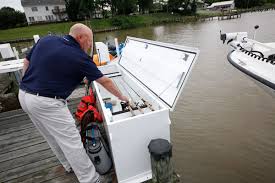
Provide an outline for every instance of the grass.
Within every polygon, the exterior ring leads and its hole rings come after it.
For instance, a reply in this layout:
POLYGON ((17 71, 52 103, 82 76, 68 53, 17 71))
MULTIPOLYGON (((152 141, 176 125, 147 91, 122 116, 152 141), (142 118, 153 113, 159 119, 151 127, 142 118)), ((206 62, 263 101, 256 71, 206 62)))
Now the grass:
POLYGON ((206 18, 211 17, 215 17, 223 15, 222 14, 222 12, 220 11, 214 11, 202 10, 198 10, 197 13, 198 16, 201 17, 206 18))
MULTIPOLYGON (((112 18, 106 19, 95 19, 87 21, 83 21, 81 22, 93 28, 95 32, 99 31, 103 31, 107 29, 121 28, 121 29, 138 27, 141 26, 146 26, 159 24, 163 23, 174 22, 189 20, 188 18, 183 16, 177 15, 173 15, 166 13, 155 13, 153 14, 144 15, 128 16, 120 16, 112 18)), ((31 38, 36 34, 41 36, 46 35, 50 32, 57 34, 67 34, 70 28, 75 22, 64 22, 62 23, 55 23, 39 25, 34 25, 30 26, 11 29, 4 30, 0 30, 0 41, 6 41, 18 39, 31 38)))

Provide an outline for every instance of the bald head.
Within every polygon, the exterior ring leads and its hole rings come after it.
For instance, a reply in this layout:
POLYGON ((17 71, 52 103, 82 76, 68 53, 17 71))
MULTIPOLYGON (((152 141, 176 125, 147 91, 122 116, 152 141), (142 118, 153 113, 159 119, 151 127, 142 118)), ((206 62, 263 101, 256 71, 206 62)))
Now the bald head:
POLYGON ((70 32, 69 34, 74 37, 79 35, 92 34, 92 30, 90 28, 83 24, 79 23, 76 24, 75 24, 70 28, 70 32))
POLYGON ((91 29, 85 25, 80 23, 76 23, 78 24, 74 24, 70 29, 69 35, 70 35, 76 39, 76 40, 80 45, 82 49, 86 52, 87 52, 89 48, 91 48, 92 43, 93 33, 91 29))

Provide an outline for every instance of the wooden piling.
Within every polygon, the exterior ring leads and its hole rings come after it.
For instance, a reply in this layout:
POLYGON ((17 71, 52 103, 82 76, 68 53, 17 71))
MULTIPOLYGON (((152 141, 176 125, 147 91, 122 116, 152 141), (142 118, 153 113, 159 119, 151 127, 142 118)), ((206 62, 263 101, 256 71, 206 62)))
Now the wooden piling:
POLYGON ((153 141, 152 139, 148 147, 151 155, 152 178, 151 182, 156 183, 173 183, 173 168, 171 159, 172 157, 172 146, 167 140, 163 139, 154 139, 153 141))

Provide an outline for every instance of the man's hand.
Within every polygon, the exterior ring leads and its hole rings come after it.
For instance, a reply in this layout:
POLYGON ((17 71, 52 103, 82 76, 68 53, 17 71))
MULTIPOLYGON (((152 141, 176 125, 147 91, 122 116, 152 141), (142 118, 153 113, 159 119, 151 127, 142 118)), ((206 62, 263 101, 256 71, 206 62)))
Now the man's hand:
POLYGON ((90 83, 88 79, 87 79, 85 76, 83 80, 84 84, 88 85, 90 83))
POLYGON ((23 62, 22 76, 23 77, 25 73, 29 66, 29 61, 26 57, 23 62))
POLYGON ((123 96, 119 97, 120 100, 125 102, 129 103, 129 101, 128 97, 121 95, 123 96))

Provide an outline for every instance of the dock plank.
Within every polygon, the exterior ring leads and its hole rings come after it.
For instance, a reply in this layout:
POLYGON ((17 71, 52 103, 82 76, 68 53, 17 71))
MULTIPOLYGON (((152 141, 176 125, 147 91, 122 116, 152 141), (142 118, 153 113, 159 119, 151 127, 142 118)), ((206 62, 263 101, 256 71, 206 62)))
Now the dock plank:
MULTIPOLYGON (((12 133, 8 133, 4 135, 1 135, 0 137, 0 141, 9 139, 17 137, 24 135, 31 134, 29 133, 33 133, 38 130, 33 126, 31 128, 19 130, 20 131, 16 131, 12 133)), ((1 141, 0 143, 1 145, 1 141)))
POLYGON ((0 149, 5 148, 7 146, 11 146, 16 143, 21 142, 27 141, 31 139, 36 138, 40 136, 41 136, 39 132, 37 131, 33 131, 35 132, 31 133, 15 137, 4 140, 1 140, 0 143, 0 149))
POLYGON ((6 129, 6 128, 4 129, 0 129, 0 136, 4 136, 5 134, 9 134, 15 132, 16 132, 27 129, 32 128, 34 128, 33 122, 32 124, 30 120, 30 122, 26 124, 21 124, 16 128, 12 128, 6 129))
POLYGON ((45 142, 32 146, 17 150, 2 154, 0 154, 0 163, 16 158, 26 156, 24 155, 31 154, 37 152, 39 152, 50 148, 46 142, 45 142))
POLYGON ((25 113, 22 109, 19 109, 15 110, 9 111, 1 113, 0 114, 0 119, 6 117, 11 116, 15 116, 23 114, 25 114, 25 113))
POLYGON ((56 157, 53 157, 46 159, 38 161, 37 161, 34 163, 27 164, 27 165, 16 168, 2 172, 0 174, 0 179, 3 183, 4 182, 14 179, 30 174, 41 171, 45 169, 53 167, 59 164, 58 159, 57 161, 56 157))
POLYGON ((5 125, 7 120, 11 121, 9 122, 11 123, 21 121, 28 119, 29 119, 28 115, 25 113, 23 113, 21 114, 9 116, 4 117, 0 118, 0 126, 5 125))
POLYGON ((58 165, 56 166, 42 170, 41 171, 26 175, 10 181, 5 182, 8 183, 18 183, 16 182, 25 183, 34 183, 32 182, 38 183, 51 181, 57 179, 58 179, 62 180, 67 178, 70 182, 73 176, 66 173, 65 174, 64 168, 60 165, 58 165))
POLYGON ((27 154, 26 156, 12 159, 1 163, 0 166, 0 172, 8 171, 9 170, 20 167, 24 166, 31 163, 36 163, 34 162, 49 158, 55 157, 56 156, 52 153, 51 149, 47 149, 47 150, 42 151, 31 154, 27 154))
MULTIPOLYGON (((16 182, 29 183, 33 182, 40 183, 44 182, 47 183, 78 183, 76 176, 72 173, 68 175, 51 150, 44 138, 39 133, 25 112, 21 109, 2 113, 0 113, 0 182, 7 183, 18 183, 16 182)), ((70 99, 68 106, 71 113, 74 113, 81 98, 76 99, 70 99)))
POLYGON ((39 136, 39 137, 31 139, 30 139, 27 141, 15 143, 15 144, 7 146, 3 148, 1 148, 0 154, 3 154, 11 152, 17 150, 29 147, 35 145, 40 144, 44 142, 46 142, 44 138, 41 136, 39 136))
POLYGON ((78 181, 75 175, 73 174, 69 174, 71 175, 67 175, 61 176, 57 178, 47 181, 43 182, 44 183, 78 183, 78 181))
POLYGON ((32 123, 30 119, 28 119, 26 120, 14 122, 11 121, 11 122, 5 125, 1 125, 0 129, 0 133, 3 133, 1 132, 5 133, 6 130, 11 128, 16 130, 17 128, 17 130, 21 129, 21 125, 24 125, 32 123))

